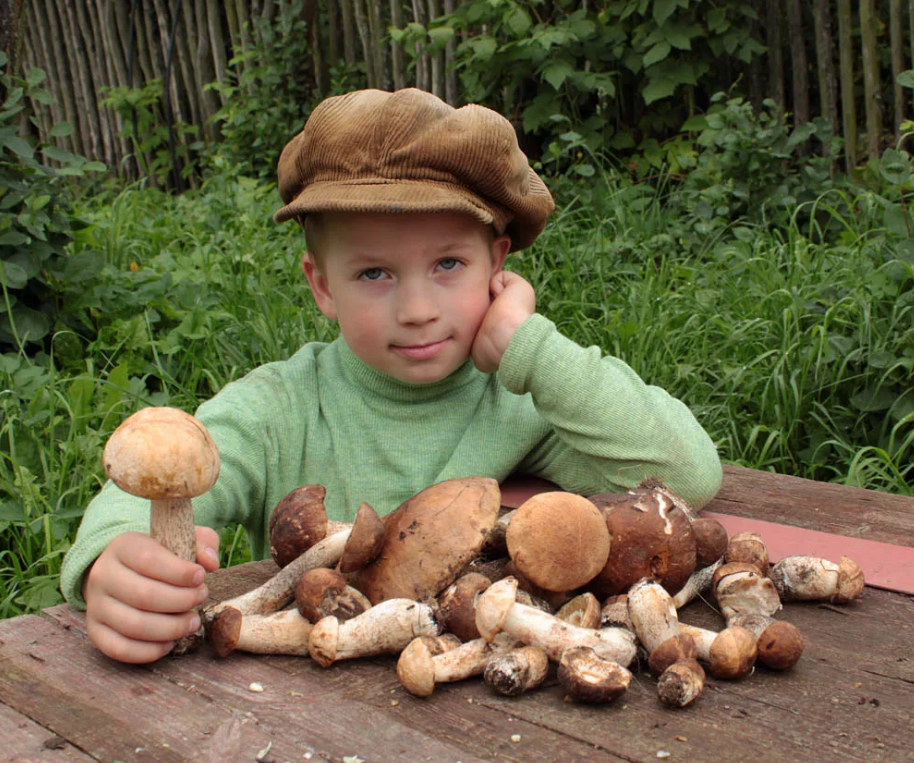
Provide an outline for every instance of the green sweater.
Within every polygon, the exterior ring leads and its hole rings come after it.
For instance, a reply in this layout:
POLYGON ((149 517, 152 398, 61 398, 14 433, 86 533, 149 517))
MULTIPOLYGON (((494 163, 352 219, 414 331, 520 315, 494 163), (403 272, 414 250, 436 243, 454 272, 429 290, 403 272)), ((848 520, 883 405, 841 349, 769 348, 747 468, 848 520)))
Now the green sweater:
MULTIPOLYGON (((267 364, 230 384, 196 411, 220 449, 221 471, 215 487, 193 501, 196 524, 217 527, 239 521, 247 530, 254 558, 264 558, 269 551, 268 523, 271 510, 290 490, 307 483, 326 487, 326 506, 330 519, 351 521, 360 503, 367 502, 382 516, 425 487, 450 478, 485 475, 501 482, 513 472, 537 475, 584 496, 627 489, 654 475, 698 509, 710 500, 720 486, 722 472, 715 446, 685 405, 657 387, 648 386, 620 359, 602 356, 598 347, 583 348, 561 335, 548 319, 535 314, 514 334, 497 374, 483 374, 469 361, 446 379, 427 385, 406 384, 382 374, 361 362, 343 341, 307 344, 288 361, 267 364)), ((63 562, 61 588, 68 601, 82 607, 81 580, 88 567, 115 536, 129 530, 149 531, 148 502, 126 494, 109 482, 87 508, 74 545, 63 562)))

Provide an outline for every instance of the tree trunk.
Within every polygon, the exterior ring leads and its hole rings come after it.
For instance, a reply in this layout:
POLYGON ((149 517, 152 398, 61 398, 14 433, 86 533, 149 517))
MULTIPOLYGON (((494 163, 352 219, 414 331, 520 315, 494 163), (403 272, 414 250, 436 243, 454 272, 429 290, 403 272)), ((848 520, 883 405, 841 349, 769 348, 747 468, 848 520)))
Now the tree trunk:
POLYGON ((843 134, 845 149, 846 168, 849 176, 857 165, 857 123, 854 80, 854 52, 852 40, 853 20, 851 9, 851 0, 838 0, 837 18, 839 39, 840 80, 843 134))
POLYGON ((367 83, 369 88, 375 88, 379 87, 379 74, 375 68, 375 59, 371 51, 371 37, 368 20, 366 16, 363 4, 366 0, 353 0, 353 5, 355 21, 361 43, 363 55, 363 60, 366 67, 367 83))
MULTIPOLYGON (((406 87, 406 67, 403 48, 401 44, 391 41, 392 77, 395 91, 406 87)), ((404 28, 403 10, 400 0, 390 0, 391 16, 391 23, 393 28, 400 29, 404 28)))
MULTIPOLYGON (((44 68, 49 79, 55 80, 63 86, 63 81, 60 64, 60 59, 51 44, 51 40, 60 39, 55 37, 52 29, 50 15, 42 12, 41 5, 42 0, 31 0, 27 12, 27 22, 31 30, 37 32, 37 43, 36 48, 42 52, 47 63, 44 68)), ((68 122, 76 129, 77 125, 76 115, 71 108, 72 104, 68 93, 61 92, 60 97, 55 97, 50 105, 53 123, 68 122)), ((62 140, 61 144, 64 149, 73 152, 77 150, 74 136, 70 135, 62 140)))
MULTIPOLYGON (((894 110, 894 130, 896 134, 900 134, 900 127, 905 118, 905 98, 904 89, 898 82, 898 77, 905 69, 905 59, 903 31, 903 11, 902 0, 891 0, 889 22, 893 90, 894 110)), ((912 68, 914 68, 914 60, 912 60, 912 68)))
POLYGON ((366 9, 368 16, 370 41, 371 41, 370 51, 374 61, 373 64, 379 88, 390 91, 390 75, 385 46, 382 44, 386 29, 382 7, 382 0, 368 0, 366 9))
POLYGON ((347 67, 353 67, 356 63, 356 40, 355 17, 353 3, 357 0, 340 0, 340 4, 343 32, 344 58, 347 67))
POLYGON ((339 5, 337 1, 331 0, 327 5, 328 35, 328 39, 327 54, 330 66, 335 67, 338 65, 340 57, 339 52, 339 5))
POLYGON ((766 26, 769 67, 769 83, 768 90, 770 96, 777 106, 779 113, 783 113, 786 108, 786 102, 784 88, 784 74, 783 47, 781 29, 781 15, 778 2, 774 0, 768 0, 767 7, 767 22, 766 26))
MULTIPOLYGON (((832 33, 832 19, 829 0, 814 0, 813 8, 815 27, 818 79, 821 114, 830 122, 833 132, 837 135, 839 122, 837 112, 837 84, 833 53, 834 43, 832 33)), ((822 148, 827 156, 828 150, 827 145, 822 148)))
POLYGON ((793 122, 796 126, 810 121, 809 90, 808 63, 803 32, 801 0, 786 0, 789 43, 791 55, 792 89, 794 118, 793 122))
POLYGON ((100 88, 116 85, 111 57, 106 55, 107 46, 104 34, 104 29, 97 16, 94 0, 87 0, 87 2, 76 4, 78 26, 82 35, 90 40, 91 52, 94 58, 92 65, 92 86, 95 109, 99 120, 102 144, 104 148, 103 161, 109 166, 116 166, 119 158, 116 142, 117 130, 113 111, 100 108, 97 97, 100 88))
MULTIPOLYGON (((428 50, 424 40, 422 43, 416 43, 416 59, 415 63, 416 79, 416 87, 423 90, 431 91, 431 70, 428 50)), ((414 22, 427 29, 428 24, 427 9, 425 4, 425 0, 412 0, 414 22)))
MULTIPOLYGON (((97 25, 100 31, 104 47, 104 56, 109 66, 110 85, 115 86, 126 86, 128 79, 126 62, 123 57, 121 44, 117 39, 119 34, 114 11, 114 4, 105 0, 94 0, 94 13, 97 25)), ((125 170, 129 176, 129 168, 120 169, 122 162, 130 153, 130 146, 125 135, 125 123, 119 111, 112 109, 106 109, 109 123, 112 127, 117 147, 117 164, 114 168, 120 173, 125 170)))
MULTIPOLYGON (((216 78, 218 82, 225 83, 228 78, 228 72, 225 52, 226 48, 222 29, 221 16, 219 12, 220 4, 219 0, 206 0, 207 27, 209 32, 209 38, 216 78)), ((226 99, 223 97, 223 105, 226 99)))
POLYGON ((54 0, 45 0, 45 5, 51 24, 51 37, 56 42, 54 55, 58 57, 65 72, 63 83, 67 96, 74 99, 72 110, 76 115, 76 119, 73 123, 76 147, 80 155, 90 155, 93 147, 92 130, 86 105, 86 97, 83 91, 82 82, 79 76, 80 68, 78 60, 74 58, 72 50, 67 43, 73 38, 64 9, 58 9, 54 0))
POLYGON ((877 38, 877 21, 875 13, 875 0, 860 0, 860 15, 867 134, 867 152, 869 157, 875 159, 881 155, 883 109, 881 91, 881 80, 879 66, 879 52, 877 38))
MULTIPOLYGON (((430 54, 431 68, 431 89, 434 95, 443 99, 445 98, 444 66, 444 50, 436 50, 430 54)), ((427 0, 428 4, 429 18, 430 22, 441 16, 441 8, 439 0, 427 0)))

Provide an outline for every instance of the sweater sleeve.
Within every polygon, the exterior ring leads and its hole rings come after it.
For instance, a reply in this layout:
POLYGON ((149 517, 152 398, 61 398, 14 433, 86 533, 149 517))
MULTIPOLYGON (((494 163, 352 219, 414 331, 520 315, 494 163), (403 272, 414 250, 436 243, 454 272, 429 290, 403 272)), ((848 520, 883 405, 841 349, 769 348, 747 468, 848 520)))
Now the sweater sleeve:
POLYGON ((553 431, 526 458, 519 469, 548 479, 570 491, 590 496, 600 492, 628 490, 647 477, 657 477, 698 510, 707 503, 721 486, 722 470, 715 445, 686 406, 660 388, 648 385, 626 364, 616 357, 603 357, 599 347, 584 348, 560 334, 552 322, 536 313, 521 326, 510 342, 497 375, 506 390, 519 395, 530 394, 537 412, 551 425, 553 431))
MULTIPOLYGON (((219 450, 221 474, 211 491, 192 499, 195 524, 217 528, 235 522, 245 525, 253 550, 263 545, 263 520, 265 485, 268 471, 267 462, 275 459, 274 448, 279 439, 274 429, 276 416, 267 415, 263 401, 268 390, 275 395, 282 387, 265 366, 247 378, 229 385, 209 401, 199 407, 195 415, 207 428, 219 450)), ((61 590, 68 602, 80 608, 86 607, 81 590, 84 575, 93 562, 116 536, 129 531, 149 532, 150 501, 126 494, 109 481, 87 507, 74 543, 65 557, 61 571, 61 590)), ((290 406, 273 404, 272 410, 288 410, 290 406)))

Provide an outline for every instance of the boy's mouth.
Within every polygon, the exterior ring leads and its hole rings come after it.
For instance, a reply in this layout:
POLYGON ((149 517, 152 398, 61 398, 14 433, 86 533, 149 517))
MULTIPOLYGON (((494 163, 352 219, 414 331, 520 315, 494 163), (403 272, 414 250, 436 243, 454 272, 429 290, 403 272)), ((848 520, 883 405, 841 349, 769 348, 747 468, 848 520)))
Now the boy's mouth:
POLYGON ((401 356, 411 360, 427 360, 433 358, 443 351, 449 339, 445 339, 439 341, 425 344, 411 345, 407 346, 397 345, 392 345, 392 349, 401 356))

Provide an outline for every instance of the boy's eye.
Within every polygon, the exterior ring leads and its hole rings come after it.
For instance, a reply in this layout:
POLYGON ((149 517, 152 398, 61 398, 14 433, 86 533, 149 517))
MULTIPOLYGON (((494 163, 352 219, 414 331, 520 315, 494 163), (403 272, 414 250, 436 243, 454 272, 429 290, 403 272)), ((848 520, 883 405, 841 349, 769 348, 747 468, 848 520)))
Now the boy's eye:
POLYGON ((376 281, 381 279, 384 275, 384 271, 380 268, 370 268, 365 270, 360 273, 360 278, 370 281, 376 281))
POLYGON ((447 271, 452 270, 459 266, 460 262, 457 258, 443 258, 439 263, 439 267, 443 270, 447 271))

